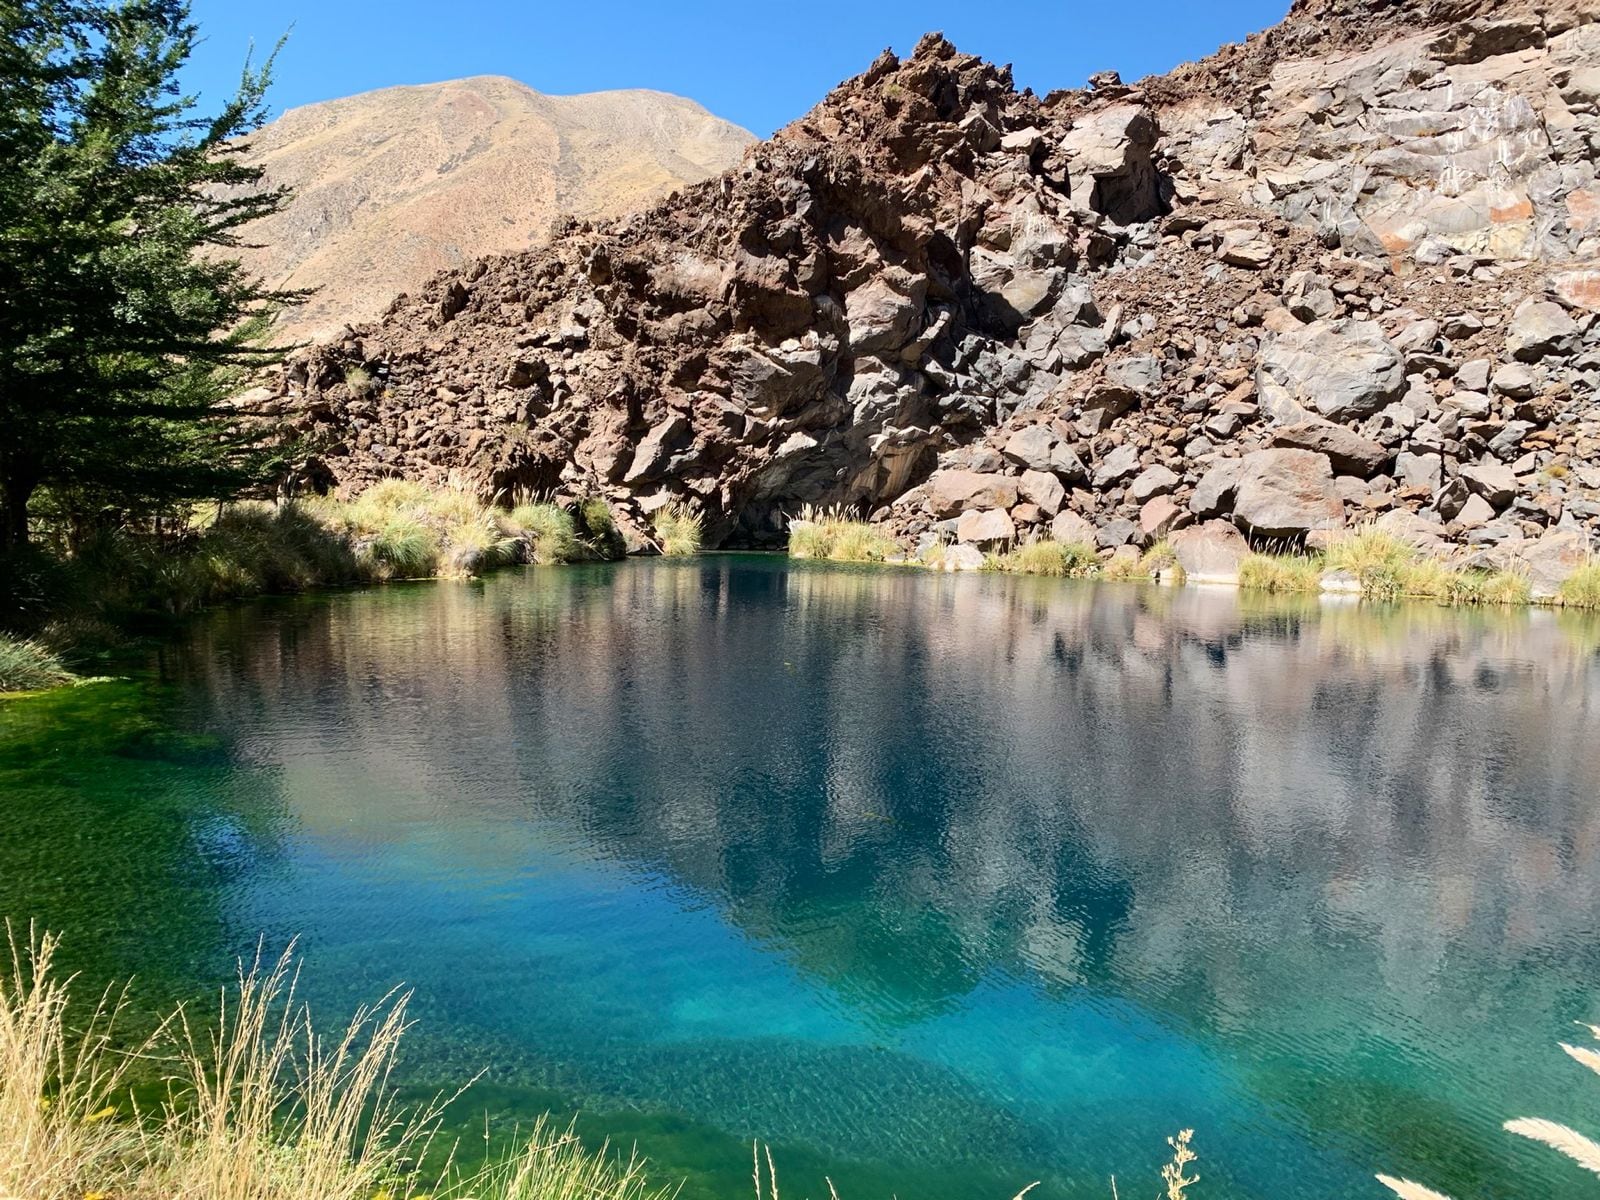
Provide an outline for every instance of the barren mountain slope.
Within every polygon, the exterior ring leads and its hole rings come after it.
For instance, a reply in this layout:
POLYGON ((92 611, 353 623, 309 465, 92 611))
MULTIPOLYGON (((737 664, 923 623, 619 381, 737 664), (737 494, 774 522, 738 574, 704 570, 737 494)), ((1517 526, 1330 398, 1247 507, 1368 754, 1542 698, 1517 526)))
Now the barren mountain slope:
POLYGON ((250 138, 251 158, 267 167, 270 182, 295 189, 287 210, 250 231, 262 249, 251 252, 249 263, 273 283, 322 289, 307 305, 283 318, 283 331, 295 338, 316 337, 379 315, 396 294, 415 289, 437 272, 484 254, 528 248, 542 240, 556 216, 611 217, 649 203, 677 187, 715 175, 735 163, 754 137, 686 99, 644 89, 549 97, 507 78, 487 76, 429 85, 391 88, 291 110, 250 138))

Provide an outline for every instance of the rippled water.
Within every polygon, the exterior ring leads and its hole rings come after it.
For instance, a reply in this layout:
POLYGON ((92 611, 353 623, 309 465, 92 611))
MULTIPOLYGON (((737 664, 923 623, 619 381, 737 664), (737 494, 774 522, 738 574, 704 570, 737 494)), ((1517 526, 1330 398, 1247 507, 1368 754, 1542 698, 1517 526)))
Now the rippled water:
POLYGON ((267 604, 215 614, 139 679, 0 706, 0 911, 62 926, 90 976, 139 973, 142 994, 162 999, 210 984, 263 933, 274 946, 299 933, 315 998, 329 1017, 402 981, 417 993, 408 1080, 428 1090, 489 1069, 460 1105, 462 1128, 505 1128, 544 1107, 581 1114, 584 1133, 634 1142, 693 1196, 745 1196, 750 1138, 769 1139, 793 1195, 824 1193, 827 1173, 845 1197, 1003 1199, 1038 1178, 1036 1197, 1152 1193, 1167 1133, 1195 1126, 1205 1198, 1377 1195, 1373 1170, 1410 1175, 1465 1196, 1589 1194, 1578 1169, 1499 1130, 1506 1117, 1548 1115, 1600 1133, 1600 1085, 1555 1047, 1600 1014, 1600 625, 1551 613, 1476 613, 1252 601, 1232 593, 828 568, 732 556, 506 574, 479 585, 426 585, 267 604))

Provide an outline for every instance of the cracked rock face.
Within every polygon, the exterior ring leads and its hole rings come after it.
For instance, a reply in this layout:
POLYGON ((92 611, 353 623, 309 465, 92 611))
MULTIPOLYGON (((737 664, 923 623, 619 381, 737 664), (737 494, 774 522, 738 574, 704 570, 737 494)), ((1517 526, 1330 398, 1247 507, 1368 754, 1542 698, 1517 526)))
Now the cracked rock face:
POLYGON ((777 544, 802 504, 847 505, 911 544, 935 536, 985 546, 1067 532, 1110 549, 1204 528, 1203 553, 1226 559, 1238 546, 1205 522, 1225 521, 1255 538, 1293 539, 1378 520, 1420 541, 1516 556, 1559 529, 1586 541, 1600 523, 1600 196, 1594 178, 1600 143, 1600 2, 1301 0, 1281 26, 1161 78, 1039 97, 1014 90, 1009 74, 930 34, 905 61, 887 53, 725 174, 615 224, 570 223, 547 249, 481 260, 394 302, 385 318, 297 356, 275 383, 278 406, 320 448, 305 477, 352 489, 388 474, 460 482, 487 495, 518 490, 606 498, 626 530, 672 500, 704 516, 707 544, 777 544))

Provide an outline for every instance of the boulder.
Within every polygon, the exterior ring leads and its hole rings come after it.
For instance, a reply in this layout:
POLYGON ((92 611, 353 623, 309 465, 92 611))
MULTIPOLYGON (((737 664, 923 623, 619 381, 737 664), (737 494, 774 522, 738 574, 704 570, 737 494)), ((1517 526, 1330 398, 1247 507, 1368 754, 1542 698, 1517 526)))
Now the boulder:
POLYGON ((1199 482, 1190 500, 1189 509, 1196 516, 1203 519, 1217 516, 1231 512, 1243 465, 1243 459, 1224 459, 1211 466, 1199 482))
POLYGON ((1180 482, 1180 477, 1168 467, 1160 464, 1155 464, 1141 471, 1133 480, 1129 486, 1129 494, 1136 503, 1143 503, 1153 498, 1173 491, 1180 482))
POLYGON ((1397 480, 1402 486, 1409 487, 1425 488, 1431 492, 1439 486, 1442 477, 1443 461, 1439 454, 1403 451, 1396 456, 1394 473, 1397 480))
POLYGON ((1516 550, 1517 560, 1528 573, 1534 599, 1548 599, 1556 595, 1562 583, 1590 560, 1591 554, 1588 537, 1581 529, 1558 527, 1548 530, 1537 539, 1520 544, 1516 550))
POLYGON ((1070 511, 1062 511, 1054 519, 1051 526, 1051 539, 1062 544, 1079 544, 1094 545, 1096 538, 1096 531, 1093 525, 1080 515, 1070 511))
POLYGON ((1011 434, 1004 444, 1002 454, 1008 459, 1034 471, 1048 471, 1052 469, 1052 453, 1061 439, 1046 426, 1035 424, 1020 429, 1011 434))
POLYGON ((986 511, 970 510, 961 515, 955 532, 959 542, 982 546, 988 546, 1014 541, 1016 534, 1016 528, 1010 516, 1003 510, 991 509, 986 511))
POLYGON ((1189 582, 1202 583, 1237 583, 1239 565, 1250 552, 1249 545, 1242 533, 1230 522, 1219 520, 1212 520, 1178 531, 1170 536, 1169 543, 1189 582))
POLYGON ((944 548, 939 560, 941 570, 952 572, 981 570, 985 563, 985 554, 977 547, 970 544, 958 544, 944 548))
POLYGON ((958 515, 970 509, 1011 509, 1018 501, 1018 482, 1006 476, 956 469, 935 472, 927 481, 926 506, 935 517, 946 518, 958 515))
POLYGON ((1282 426, 1273 430, 1270 442, 1275 446, 1309 450, 1326 455, 1337 472, 1367 479, 1378 473, 1389 461, 1392 453, 1381 444, 1341 425, 1325 421, 1305 421, 1282 426))
POLYGON ((1185 513, 1169 495, 1156 495, 1143 504, 1140 510, 1138 525, 1140 533, 1145 542, 1159 540, 1168 533, 1185 513))
POLYGON ((1282 293, 1282 299, 1291 314, 1301 321, 1307 323, 1331 318, 1338 312, 1338 303, 1328 279, 1311 271, 1299 270, 1289 275, 1282 293))
POLYGON ((1344 525, 1343 505, 1338 495, 1331 465, 1326 455, 1299 449, 1278 448, 1255 451, 1241 459, 1241 472, 1234 500, 1234 516, 1257 535, 1267 537, 1298 537, 1311 531, 1339 529, 1344 525))
POLYGON ((1406 392, 1404 360, 1376 323, 1351 319, 1318 321, 1297 330, 1277 335, 1262 353, 1255 378, 1262 407, 1282 421, 1290 422, 1304 419, 1298 414, 1312 412, 1334 420, 1362 419, 1377 412, 1406 392))
POLYGON ((1516 361, 1527 363, 1536 362, 1548 356, 1566 356, 1576 351, 1580 341, 1579 326, 1562 306, 1554 302, 1530 297, 1519 304, 1513 314, 1506 336, 1507 350, 1516 361))
POLYGON ((1053 473, 1029 469, 1023 472, 1019 481, 1019 492, 1047 516, 1054 517, 1060 510, 1065 499, 1065 487, 1053 473))
POLYGON ((1137 447, 1131 444, 1124 444, 1116 447, 1096 464, 1092 479, 1093 485, 1097 490, 1103 490, 1134 474, 1139 468, 1139 452, 1137 447))
POLYGON ((1516 495, 1518 484, 1517 477, 1509 466, 1492 459, 1487 459, 1481 462, 1463 466, 1458 474, 1471 491, 1485 500, 1497 510, 1509 504, 1516 495))

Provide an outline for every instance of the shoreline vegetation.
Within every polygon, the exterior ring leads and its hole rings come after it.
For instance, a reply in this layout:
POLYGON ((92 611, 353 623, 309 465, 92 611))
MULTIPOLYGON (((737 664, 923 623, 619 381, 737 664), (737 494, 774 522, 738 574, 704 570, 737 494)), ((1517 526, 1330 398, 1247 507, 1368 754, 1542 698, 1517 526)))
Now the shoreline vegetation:
MULTIPOLYGON (((394 1073, 409 1021, 409 993, 397 990, 356 1012, 343 1030, 322 1031, 298 994, 299 968, 293 944, 277 959, 241 963, 236 983, 223 991, 211 1020, 177 1007, 147 1033, 130 1032, 130 990, 110 987, 86 1010, 53 966, 60 939, 31 931, 23 938, 8 922, 9 963, 0 963, 0 1197, 17 1200, 675 1200, 681 1187, 652 1181, 638 1153, 620 1154, 608 1142, 587 1149, 573 1127, 540 1116, 506 1151, 477 1166, 461 1160, 457 1146, 442 1146, 444 1117, 476 1081, 413 1107, 401 1104, 394 1073)), ((1159 1173, 1166 1200, 1181 1200, 1197 1180, 1191 1129, 1167 1139, 1172 1156, 1159 1173)), ((753 1143, 755 1200, 779 1200, 778 1176, 770 1146, 753 1143)))
MULTIPOLYGON (((1242 556, 1233 585, 1242 591, 1340 595, 1375 601, 1426 601, 1444 605, 1542 606, 1586 610, 1600 609, 1600 558, 1583 563, 1550 596, 1535 596, 1528 576, 1512 570, 1460 566, 1432 557, 1384 531, 1369 526, 1354 528, 1322 550, 1256 550, 1242 556)), ((1162 539, 1142 552, 1125 547, 1105 558, 1089 543, 1041 539, 985 554, 971 565, 979 571, 1049 577, 1185 584, 1187 576, 1168 542, 1162 539)), ((891 539, 867 523, 834 514, 825 521, 804 517, 791 541, 790 556, 838 562, 875 562, 940 570, 955 569, 949 557, 957 548, 937 542, 913 557, 900 554, 891 539)))
MULTIPOLYGON (((175 531, 152 533, 115 529, 82 537, 69 553, 35 547, 8 560, 0 628, 0 693, 41 690, 73 682, 95 658, 128 639, 158 632, 204 608, 248 598, 408 580, 472 578, 504 566, 609 560, 622 557, 626 547, 604 501, 592 498, 569 507, 517 496, 507 505, 489 504, 462 490, 387 479, 348 499, 315 497, 285 502, 244 501, 199 509, 175 531)), ((698 521, 684 517, 669 542, 680 554, 698 551, 698 521)))
MULTIPOLYGON (((258 596, 416 580, 474 578, 506 566, 616 560, 628 550, 604 500, 591 497, 568 507, 524 496, 493 504, 462 490, 390 479, 347 499, 313 497, 278 503, 245 500, 198 510, 177 532, 141 533, 117 529, 87 537, 69 554, 38 549, 12 562, 0 632, 0 694, 35 692, 82 682, 95 661, 128 640, 166 631, 176 622, 203 609, 258 596)), ((1381 529, 1354 528, 1321 550, 1255 550, 1241 556, 1233 580, 1205 579, 1246 592, 1469 606, 1600 609, 1600 560, 1585 562, 1550 595, 1536 595, 1524 574, 1455 565, 1432 556, 1381 529)), ((1126 546, 1107 556, 1088 543, 1036 540, 978 555, 969 547, 936 543, 911 556, 887 532, 840 509, 807 507, 791 522, 788 555, 796 559, 1182 586, 1189 581, 1170 543, 1162 539, 1141 552, 1126 546)), ((690 558, 702 552, 703 519, 686 507, 672 503, 656 513, 653 546, 665 558, 690 558)))

